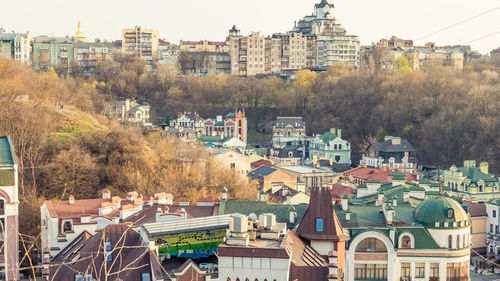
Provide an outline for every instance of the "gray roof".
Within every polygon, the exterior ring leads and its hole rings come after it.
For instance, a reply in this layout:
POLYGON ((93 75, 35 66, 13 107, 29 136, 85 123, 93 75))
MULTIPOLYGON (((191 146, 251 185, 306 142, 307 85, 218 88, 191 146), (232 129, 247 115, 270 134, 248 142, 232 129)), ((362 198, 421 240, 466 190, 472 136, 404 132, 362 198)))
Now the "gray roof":
POLYGON ((397 145, 393 145, 390 139, 382 142, 371 142, 371 146, 373 147, 375 151, 380 152, 380 151, 385 152, 407 152, 405 151, 411 152, 415 152, 416 150, 408 141, 407 139, 403 138, 401 138, 401 144, 397 145))
POLYGON ((262 176, 263 177, 268 175, 274 173, 277 169, 265 166, 261 166, 251 172, 250 171, 249 177, 253 179, 258 179, 262 176))
POLYGON ((39 36, 34 38, 34 43, 45 43, 50 44, 51 41, 54 41, 55 43, 64 44, 73 44, 74 42, 73 38, 69 37, 55 37, 43 36, 39 36))
POLYGON ((277 152, 277 157, 280 158, 296 158, 301 157, 300 154, 298 150, 293 148, 292 148, 287 147, 283 148, 277 152), (290 151, 292 154, 292 156, 289 155, 290 151))
POLYGON ((295 128, 299 128, 301 129, 305 127, 305 122, 303 122, 302 117, 278 117, 276 122, 275 125, 276 128, 283 128, 289 125, 293 126, 295 128))

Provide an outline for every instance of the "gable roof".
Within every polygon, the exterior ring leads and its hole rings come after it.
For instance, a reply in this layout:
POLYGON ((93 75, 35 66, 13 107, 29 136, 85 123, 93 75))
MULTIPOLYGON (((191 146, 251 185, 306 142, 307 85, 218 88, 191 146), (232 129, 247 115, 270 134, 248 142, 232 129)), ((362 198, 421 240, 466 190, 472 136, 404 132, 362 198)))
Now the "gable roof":
POLYGON ((252 169, 256 169, 262 166, 272 167, 272 162, 268 160, 264 159, 260 159, 260 160, 255 161, 250 164, 252 169))
POLYGON ((162 276, 162 270, 158 262, 155 254, 149 250, 148 246, 143 243, 139 233, 135 231, 126 224, 117 224, 115 225, 110 225, 83 242, 70 256, 59 256, 51 262, 51 280, 74 280, 75 274, 92 274, 93 278, 95 279, 106 274, 108 280, 112 281, 117 280, 141 280, 141 275, 144 271, 150 273, 153 280, 162 276), (105 253, 104 242, 111 242, 111 254, 113 262, 109 263, 104 273, 105 253))
POLYGON ((302 117, 278 117, 276 122, 275 125, 276 128, 283 128, 289 125, 293 126, 295 128, 300 129, 305 128, 305 122, 303 122, 302 117))
POLYGON ((375 151, 380 152, 415 152, 416 150, 408 141, 408 140, 404 138, 400 138, 401 142, 401 144, 396 144, 394 145, 390 139, 382 142, 377 142, 373 141, 369 143, 373 148, 375 151))
POLYGON ((313 187, 310 192, 310 199, 309 206, 297 229, 297 234, 302 238, 310 240, 325 240, 342 241, 349 240, 349 236, 345 233, 333 208, 331 195, 328 188, 318 187, 313 187), (323 219, 323 232, 316 231, 316 219, 323 219))
POLYGON ((253 179, 259 179, 262 177, 268 176, 276 171, 278 169, 265 166, 261 166, 251 172, 250 171, 249 177, 253 179))

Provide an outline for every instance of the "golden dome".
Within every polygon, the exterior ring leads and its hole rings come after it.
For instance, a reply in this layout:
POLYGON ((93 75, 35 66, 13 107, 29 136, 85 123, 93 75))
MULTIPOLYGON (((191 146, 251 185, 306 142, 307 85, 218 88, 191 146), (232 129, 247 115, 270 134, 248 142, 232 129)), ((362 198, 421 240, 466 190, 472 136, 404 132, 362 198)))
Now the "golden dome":
POLYGON ((74 36, 75 40, 80 41, 85 41, 86 37, 87 38, 85 34, 81 31, 81 24, 79 20, 78 22, 78 29, 74 36))

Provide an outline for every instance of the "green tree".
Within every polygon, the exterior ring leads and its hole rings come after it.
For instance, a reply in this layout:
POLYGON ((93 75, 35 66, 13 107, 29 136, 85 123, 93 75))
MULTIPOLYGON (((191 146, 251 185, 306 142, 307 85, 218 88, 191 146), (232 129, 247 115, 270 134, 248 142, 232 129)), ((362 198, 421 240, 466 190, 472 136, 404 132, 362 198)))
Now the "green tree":
POLYGON ((404 72, 411 71, 408 60, 405 56, 402 56, 398 58, 393 62, 393 67, 395 71, 400 72, 404 72))

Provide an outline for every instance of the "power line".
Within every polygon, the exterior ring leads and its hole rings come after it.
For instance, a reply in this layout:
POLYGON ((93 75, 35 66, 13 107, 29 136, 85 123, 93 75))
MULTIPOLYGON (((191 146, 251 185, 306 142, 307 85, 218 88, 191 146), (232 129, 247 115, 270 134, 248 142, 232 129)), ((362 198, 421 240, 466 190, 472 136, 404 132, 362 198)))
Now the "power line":
POLYGON ((474 16, 466 19, 459 22, 443 28, 416 39, 415 41, 419 41, 420 40, 431 36, 437 34, 441 32, 449 29, 467 22, 484 15, 492 12, 496 10, 500 9, 500 5, 496 7, 491 9, 474 16))
POLYGON ((494 32, 480 37, 464 43, 465 44, 469 44, 469 43, 483 39, 497 34, 500 33, 500 29, 499 31, 494 32))

